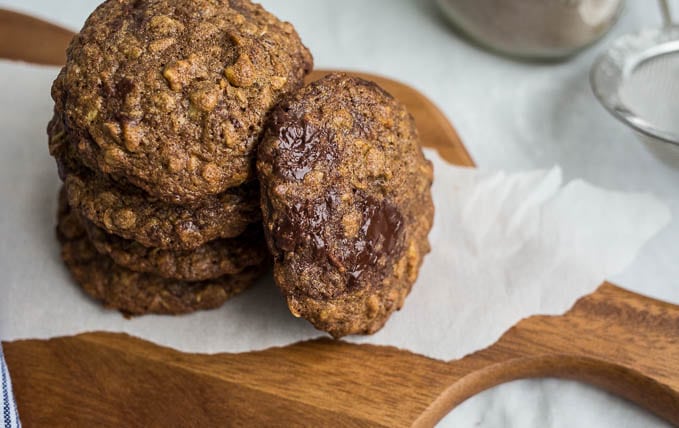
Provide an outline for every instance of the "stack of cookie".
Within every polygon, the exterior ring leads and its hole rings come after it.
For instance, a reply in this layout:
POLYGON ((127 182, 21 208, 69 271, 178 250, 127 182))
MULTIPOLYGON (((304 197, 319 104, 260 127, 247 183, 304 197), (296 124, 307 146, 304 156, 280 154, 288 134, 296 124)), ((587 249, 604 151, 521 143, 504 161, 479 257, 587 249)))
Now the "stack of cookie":
POLYGON ((67 51, 67 63, 52 86, 55 114, 48 128, 50 152, 56 159, 64 185, 60 199, 58 232, 64 260, 74 277, 87 293, 126 314, 165 313, 174 314, 215 307, 252 283, 262 270, 268 255, 262 232, 258 185, 255 179, 255 153, 269 112, 286 95, 300 88, 313 60, 292 26, 247 0, 107 0, 90 17, 67 51))

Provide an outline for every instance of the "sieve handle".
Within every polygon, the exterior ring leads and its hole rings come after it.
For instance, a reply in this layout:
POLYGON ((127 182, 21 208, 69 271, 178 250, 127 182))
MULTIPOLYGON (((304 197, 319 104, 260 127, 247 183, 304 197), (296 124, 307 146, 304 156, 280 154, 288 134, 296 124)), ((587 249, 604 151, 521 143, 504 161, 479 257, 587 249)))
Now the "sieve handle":
POLYGON ((669 27, 673 25, 672 17, 670 8, 668 0, 659 0, 660 2, 660 6, 663 19, 663 22, 665 27, 669 27))

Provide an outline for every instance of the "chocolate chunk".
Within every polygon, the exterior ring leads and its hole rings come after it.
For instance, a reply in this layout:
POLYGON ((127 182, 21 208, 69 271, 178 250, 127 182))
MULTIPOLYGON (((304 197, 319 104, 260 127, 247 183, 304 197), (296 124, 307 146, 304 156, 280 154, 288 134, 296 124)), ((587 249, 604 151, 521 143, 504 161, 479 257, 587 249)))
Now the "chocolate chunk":
POLYGON ((274 278, 286 298, 292 313, 306 318, 316 327, 338 337, 349 334, 372 333, 382 327, 392 312, 400 308, 416 279, 423 257, 429 250, 427 235, 432 225, 434 208, 431 197, 432 166, 423 156, 413 120, 402 105, 374 83, 342 74, 331 74, 289 97, 277 107, 259 148, 257 166, 262 192, 262 208, 268 245, 274 257, 274 278))

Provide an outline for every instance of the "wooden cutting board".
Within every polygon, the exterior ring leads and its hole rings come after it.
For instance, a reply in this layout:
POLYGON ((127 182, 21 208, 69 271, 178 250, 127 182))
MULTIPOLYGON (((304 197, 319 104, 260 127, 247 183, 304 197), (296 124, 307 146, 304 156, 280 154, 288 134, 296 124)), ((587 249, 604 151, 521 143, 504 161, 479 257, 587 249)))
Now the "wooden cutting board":
MULTIPOLYGON (((535 316, 521 321, 492 346, 456 361, 442 362, 390 347, 352 344, 326 338, 258 352, 210 355, 186 354, 126 335, 98 332, 47 340, 27 340, 3 343, 15 390, 20 416, 25 426, 204 426, 251 425, 431 426, 463 400, 483 390, 510 380, 532 377, 557 377, 587 382, 631 400, 679 426, 679 307, 635 294, 606 283, 594 293, 581 299, 565 316, 535 316)), ((0 57, 58 65, 64 60, 63 50, 72 35, 69 31, 25 16, 0 10, 0 57)), ((473 166, 471 159, 446 117, 426 98, 413 89, 388 79, 363 75, 375 80, 406 104, 415 117, 423 141, 453 164, 473 166)))

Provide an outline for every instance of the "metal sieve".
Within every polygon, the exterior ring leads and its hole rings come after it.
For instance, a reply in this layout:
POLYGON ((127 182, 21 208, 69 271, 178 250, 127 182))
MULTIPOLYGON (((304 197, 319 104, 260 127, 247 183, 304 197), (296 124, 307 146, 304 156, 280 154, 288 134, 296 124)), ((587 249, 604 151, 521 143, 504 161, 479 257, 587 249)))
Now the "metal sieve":
POLYGON ((673 23, 667 0, 660 0, 661 11, 664 19, 664 25, 661 29, 644 30, 640 32, 623 36, 615 41, 608 50, 595 61, 590 78, 594 93, 606 109, 617 118, 638 132, 653 151, 661 156, 666 160, 679 161, 679 26, 673 23), (661 150, 658 143, 665 143, 661 150))

